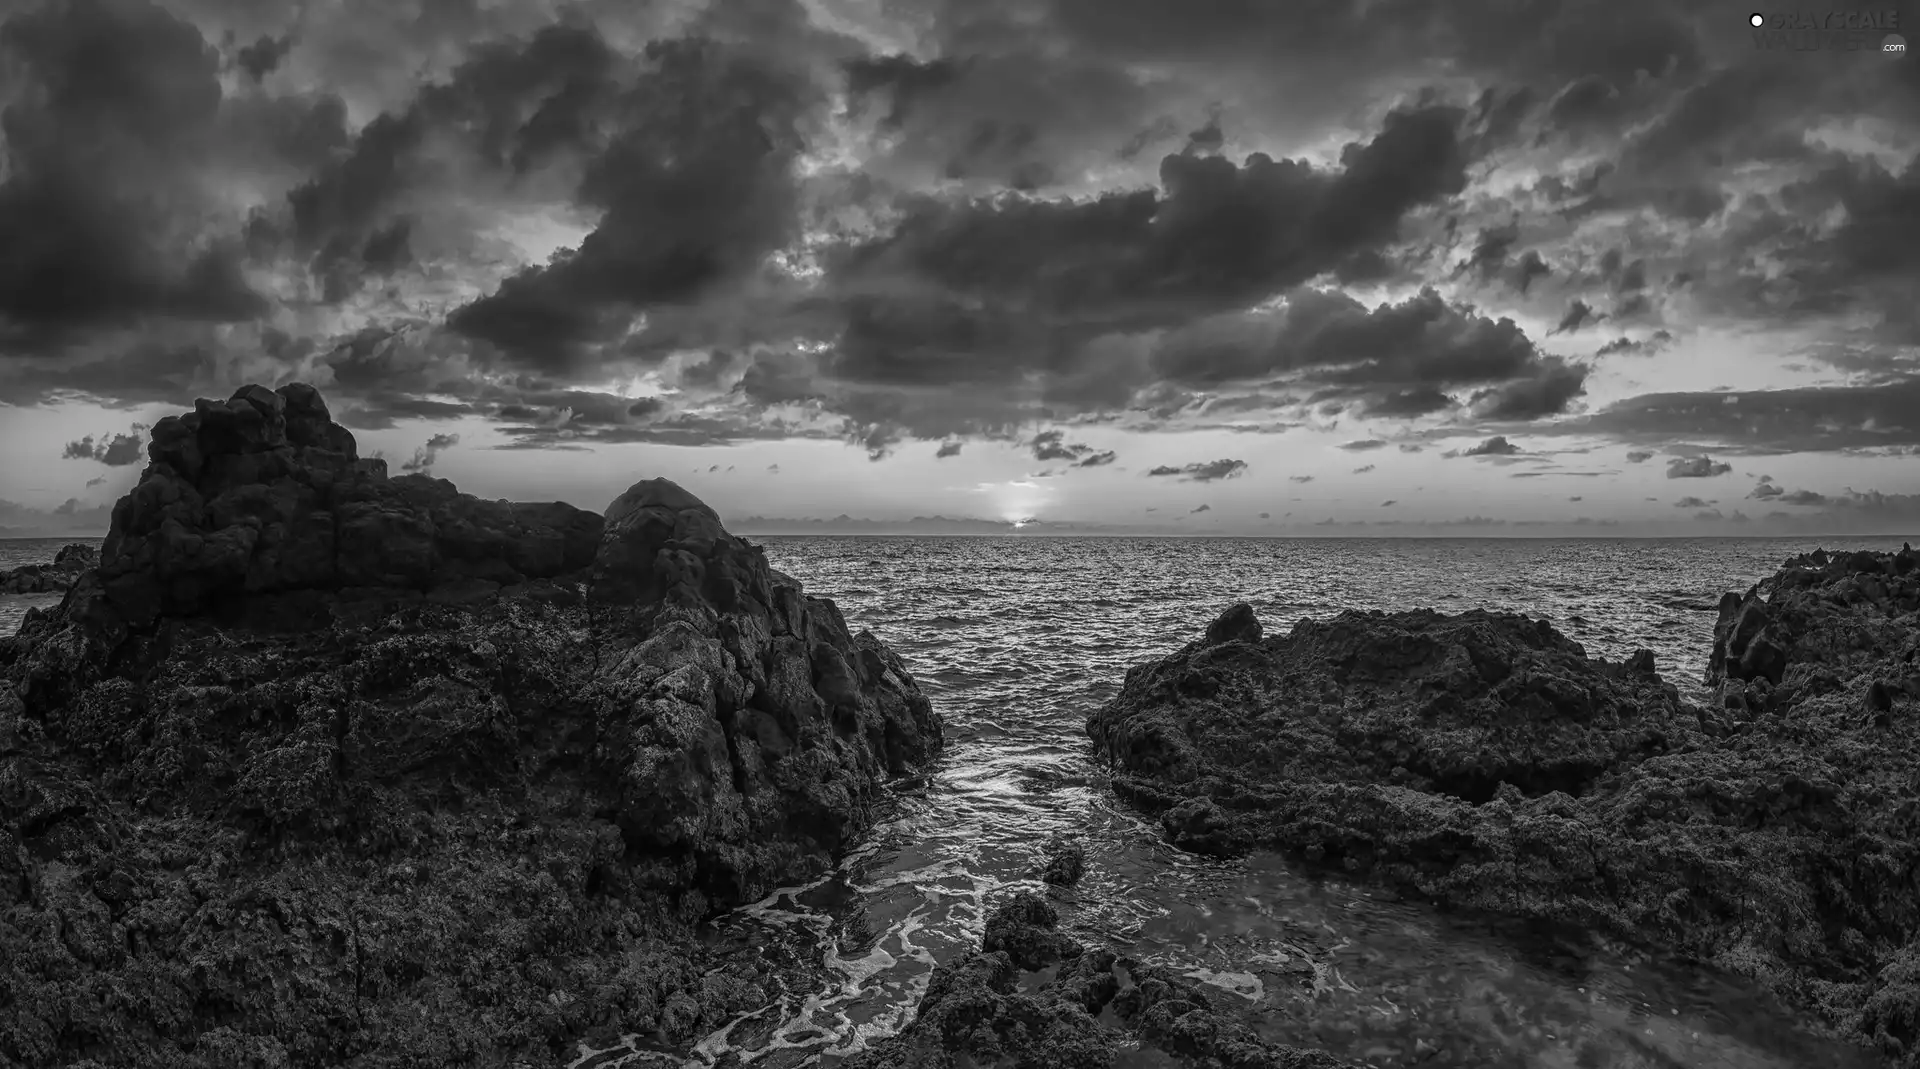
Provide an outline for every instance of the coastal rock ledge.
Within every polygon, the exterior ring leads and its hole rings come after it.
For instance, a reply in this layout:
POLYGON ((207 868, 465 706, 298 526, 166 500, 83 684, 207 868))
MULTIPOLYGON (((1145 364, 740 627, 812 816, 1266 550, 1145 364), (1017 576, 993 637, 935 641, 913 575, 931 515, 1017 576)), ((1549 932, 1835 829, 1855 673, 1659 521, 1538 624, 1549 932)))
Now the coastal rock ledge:
POLYGON ((1724 600, 1708 675, 1718 694, 1712 709, 1692 705, 1659 678, 1646 650, 1619 664, 1596 659, 1544 622, 1498 613, 1351 612, 1265 637, 1249 606, 1230 607, 1199 642, 1128 672, 1122 690, 1086 722, 1122 796, 1158 813, 1170 841, 1198 852, 1231 853, 1265 847, 1426 901, 1561 925, 1692 958, 1754 979, 1835 1033, 1876 1048, 1901 1069, 1920 1066, 1920 571, 1920 555, 1908 550, 1797 557, 1750 592, 1724 600))
POLYGON ((822 871, 867 823, 882 782, 938 754, 942 727, 904 664, 869 633, 852 634, 832 601, 807 595, 690 493, 663 479, 635 483, 601 516, 558 503, 484 502, 426 475, 388 477, 383 461, 363 457, 311 386, 252 387, 156 424, 140 484, 117 504, 98 566, 82 573, 57 609, 32 611, 16 636, 0 640, 0 1065, 118 1067, 553 1065, 578 1042, 635 1033, 672 1046, 771 1000, 791 977, 762 958, 714 962, 690 938, 696 921, 822 871))

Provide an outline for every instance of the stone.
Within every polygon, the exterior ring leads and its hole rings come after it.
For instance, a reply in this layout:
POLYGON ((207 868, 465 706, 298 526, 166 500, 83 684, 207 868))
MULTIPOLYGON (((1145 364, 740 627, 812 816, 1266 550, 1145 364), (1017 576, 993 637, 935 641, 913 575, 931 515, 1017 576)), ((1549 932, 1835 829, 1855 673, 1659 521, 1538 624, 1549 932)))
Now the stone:
POLYGON ((117 504, 99 568, 83 571, 57 610, 33 612, 0 651, 0 990, 13 993, 0 1046, 3 1064, 115 1066, 556 1064, 579 1037, 637 1032, 683 1042, 770 998, 758 980, 789 990, 820 982, 807 974, 717 978, 694 928, 704 918, 821 874, 869 823, 884 780, 917 768, 943 749, 942 726, 905 664, 868 632, 851 633, 835 605, 767 567, 762 550, 727 533, 712 510, 673 483, 647 479, 615 501, 616 523, 566 504, 481 501, 445 482, 363 461, 314 389, 247 389, 156 423, 141 482, 117 504), (840 666, 821 696, 813 661, 840 666))
POLYGON ((47 564, 28 565, 9 571, 0 571, 0 594, 27 594, 62 593, 74 584, 84 572, 95 566, 99 555, 96 547, 83 543, 70 543, 58 550, 53 561, 47 564))
POLYGON ((880 1040, 845 1063, 847 1069, 955 1069, 962 1066, 1057 1066, 1066 1069, 1113 1069, 1141 1065, 1233 1066, 1237 1069, 1359 1069, 1330 1055, 1266 1042, 1198 985, 1165 968, 1103 950, 1089 950, 1057 931, 1058 913, 1048 901, 1021 891, 990 914, 980 950, 936 967, 912 1021, 897 1035, 880 1040))
POLYGON ((1793 559, 1753 588, 1721 599, 1708 671, 1714 709, 1699 708, 1661 680, 1644 650, 1618 665, 1597 660, 1546 624, 1499 613, 1345 613, 1251 643, 1216 644, 1214 634, 1128 672, 1120 692, 1088 717, 1087 733, 1113 765, 1116 792, 1158 816, 1169 841, 1200 853, 1230 854, 1268 847, 1340 876, 1448 907, 1505 914, 1692 958, 1747 977, 1831 1027, 1904 1060, 1920 1048, 1920 894, 1910 876, 1920 861, 1920 703, 1905 684, 1920 661, 1920 578, 1902 554, 1818 552, 1793 559))
POLYGON ((1220 614, 1206 629, 1206 641, 1209 646, 1235 641, 1258 643, 1262 637, 1262 628, 1253 610, 1249 604, 1243 602, 1234 604, 1220 614))

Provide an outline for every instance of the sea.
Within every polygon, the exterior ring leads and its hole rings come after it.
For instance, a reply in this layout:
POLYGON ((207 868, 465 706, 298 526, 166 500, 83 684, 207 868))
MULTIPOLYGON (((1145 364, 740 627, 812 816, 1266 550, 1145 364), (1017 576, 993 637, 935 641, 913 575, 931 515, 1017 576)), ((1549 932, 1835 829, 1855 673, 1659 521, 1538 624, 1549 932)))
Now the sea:
MULTIPOLYGON (((1347 609, 1499 609, 1547 619, 1593 654, 1616 660, 1649 648, 1662 675, 1693 697, 1704 697, 1703 673, 1720 595, 1745 590, 1791 556, 1817 549, 1899 549, 1902 539, 1361 539, 763 536, 770 562, 838 603, 853 629, 870 629, 902 657, 944 720, 948 752, 928 771, 894 786, 877 825, 831 874, 716 918, 704 934, 719 957, 771 956, 822 963, 825 978, 682 1048, 632 1035, 613 1048, 581 1048, 576 1069, 832 1066, 910 1021, 934 966, 975 949, 990 909, 1020 889, 1046 894, 1079 940, 1166 965, 1200 982, 1261 1036, 1385 1069, 1871 1069, 1880 1060, 1827 1036, 1739 978, 1696 965, 1433 909, 1298 869, 1274 854, 1217 861, 1168 848, 1155 825, 1116 800, 1083 732, 1085 715, 1115 693, 1128 667, 1185 645, 1227 604, 1249 601, 1269 633, 1347 609), (1088 871, 1074 888, 1049 888, 1035 874, 1056 836, 1084 843, 1088 871)), ((63 540, 0 542, 0 569, 51 557, 63 540)), ((29 600, 0 597, 0 634, 11 633, 29 600)))

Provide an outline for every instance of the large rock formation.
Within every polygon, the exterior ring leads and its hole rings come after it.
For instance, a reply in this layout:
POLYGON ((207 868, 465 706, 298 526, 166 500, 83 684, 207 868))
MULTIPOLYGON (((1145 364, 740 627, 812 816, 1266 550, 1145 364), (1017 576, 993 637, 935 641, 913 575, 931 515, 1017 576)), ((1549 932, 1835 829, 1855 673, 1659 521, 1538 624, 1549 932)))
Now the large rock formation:
POLYGON ((96 565, 98 554, 95 547, 82 543, 70 543, 58 550, 53 561, 46 564, 25 565, 10 571, 0 571, 0 594, 30 594, 63 593, 88 569, 96 565))
POLYGON ((1089 950, 1057 930, 1057 913, 1047 900, 1023 891, 1000 906, 988 919, 980 951, 936 968, 913 1021, 898 1035, 884 1040, 848 1061, 846 1069, 959 1069, 976 1066, 1004 1066, 1017 1069, 1115 1069, 1122 1066, 1161 1065, 1213 1069, 1345 1069, 1348 1064, 1327 1054, 1266 1043, 1197 985, 1165 968, 1103 950, 1089 950))
POLYGON ((690 494, 662 480, 636 484, 602 517, 565 506, 480 501, 426 477, 385 478, 307 386, 252 388, 155 426, 150 467, 117 509, 100 567, 0 646, 0 1065, 186 1066, 545 1064, 578 1038, 638 1031, 677 1043, 771 997, 781 977, 751 963, 710 972, 688 939, 696 920, 821 871, 866 822, 883 779, 939 752, 941 728, 905 666, 869 634, 852 635, 832 601, 808 596, 690 494))
POLYGON ((1713 671, 1727 682, 1725 708, 1695 709, 1655 676, 1649 655, 1618 665, 1595 660, 1544 623, 1498 614, 1351 613, 1265 638, 1244 605, 1227 611, 1203 640, 1128 673, 1122 692, 1088 718, 1089 735, 1116 766, 1115 788, 1158 813, 1170 839, 1191 849, 1223 853, 1264 846, 1435 902, 1561 923, 1691 956, 1757 979, 1842 1032, 1877 1041, 1904 1066, 1920 1065, 1920 887, 1920 690, 1913 554, 1802 558, 1764 585, 1772 597, 1731 598, 1723 614, 1713 671))

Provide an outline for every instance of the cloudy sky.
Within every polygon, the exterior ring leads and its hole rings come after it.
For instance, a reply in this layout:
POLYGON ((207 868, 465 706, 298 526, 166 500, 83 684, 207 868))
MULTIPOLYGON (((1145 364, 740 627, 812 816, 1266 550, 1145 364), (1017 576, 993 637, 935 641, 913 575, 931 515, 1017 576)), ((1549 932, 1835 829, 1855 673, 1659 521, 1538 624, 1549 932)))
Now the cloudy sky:
POLYGON ((314 382, 368 451, 488 497, 565 499, 597 509, 634 479, 665 474, 730 516, 1025 519, 1217 532, 1599 530, 1621 533, 1906 532, 1920 518, 1920 61, 1861 52, 1756 49, 1746 7, 1651 0, 661 0, 24 0, 0 13, 0 525, 89 524, 138 478, 147 424, 247 382, 314 382))

